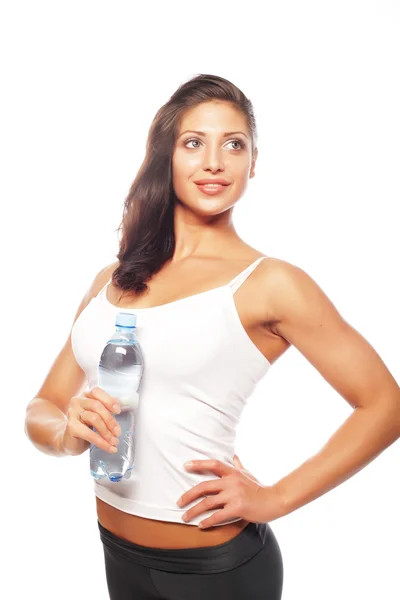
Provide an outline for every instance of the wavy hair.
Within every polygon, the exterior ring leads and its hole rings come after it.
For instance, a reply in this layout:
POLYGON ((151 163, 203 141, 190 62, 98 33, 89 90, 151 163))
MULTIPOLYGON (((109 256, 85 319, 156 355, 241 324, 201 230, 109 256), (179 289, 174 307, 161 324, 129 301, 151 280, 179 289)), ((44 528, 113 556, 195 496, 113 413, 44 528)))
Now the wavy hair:
POLYGON ((177 200, 172 184, 172 156, 181 120, 186 110, 202 103, 217 100, 227 101, 233 105, 245 116, 252 139, 252 153, 257 148, 257 132, 253 106, 251 102, 238 87, 226 79, 214 75, 200 74, 183 83, 157 112, 150 127, 146 144, 146 154, 124 202, 122 220, 116 231, 120 232, 119 251, 117 255, 119 263, 112 276, 112 283, 125 293, 137 295, 148 289, 146 282, 173 256, 175 245, 174 218, 174 207, 177 200))

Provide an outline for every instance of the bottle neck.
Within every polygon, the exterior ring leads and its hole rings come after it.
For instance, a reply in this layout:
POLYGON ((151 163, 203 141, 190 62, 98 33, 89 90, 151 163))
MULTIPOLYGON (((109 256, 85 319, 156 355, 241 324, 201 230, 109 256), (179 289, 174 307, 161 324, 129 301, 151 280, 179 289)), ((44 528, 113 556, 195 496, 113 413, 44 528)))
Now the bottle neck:
POLYGON ((136 340, 136 327, 118 326, 116 326, 115 329, 112 339, 118 338, 122 336, 122 337, 127 339, 136 340))

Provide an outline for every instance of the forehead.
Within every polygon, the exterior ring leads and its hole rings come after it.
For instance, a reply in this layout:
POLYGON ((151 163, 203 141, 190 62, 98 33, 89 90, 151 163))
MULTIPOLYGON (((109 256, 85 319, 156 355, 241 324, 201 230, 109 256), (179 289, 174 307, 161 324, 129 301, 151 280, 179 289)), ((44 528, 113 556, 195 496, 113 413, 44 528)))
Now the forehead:
POLYGON ((200 129, 205 132, 215 130, 226 131, 234 127, 247 129, 247 124, 245 116, 235 106, 228 102, 224 101, 212 101, 199 104, 186 110, 181 119, 178 133, 187 129, 200 129))

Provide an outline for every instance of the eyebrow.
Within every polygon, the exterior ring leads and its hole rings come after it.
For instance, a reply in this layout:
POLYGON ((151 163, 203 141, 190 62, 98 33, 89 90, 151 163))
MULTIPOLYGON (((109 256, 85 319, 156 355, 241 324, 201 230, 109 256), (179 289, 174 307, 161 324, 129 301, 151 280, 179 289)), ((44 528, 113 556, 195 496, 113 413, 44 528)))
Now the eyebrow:
MULTIPOLYGON (((187 130, 183 132, 177 137, 180 137, 186 133, 191 132, 191 133, 195 133, 197 134, 205 137, 206 134, 205 133, 201 131, 191 130, 187 130)), ((225 137, 236 134, 241 134, 248 138, 248 137, 244 132, 238 131, 234 131, 232 132, 227 132, 223 134, 223 137, 225 137)))

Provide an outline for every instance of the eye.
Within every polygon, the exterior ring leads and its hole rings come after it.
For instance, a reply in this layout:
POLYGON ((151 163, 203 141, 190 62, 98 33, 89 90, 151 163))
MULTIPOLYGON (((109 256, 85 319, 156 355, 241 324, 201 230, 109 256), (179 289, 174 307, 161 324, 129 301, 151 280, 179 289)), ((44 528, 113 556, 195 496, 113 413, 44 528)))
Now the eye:
MULTIPOLYGON (((235 143, 239 144, 240 147, 236 149, 234 148, 235 151, 245 148, 245 143, 241 141, 243 140, 237 139, 233 139, 228 142, 229 143, 235 143)), ((187 144, 188 144, 192 142, 202 142, 197 138, 191 138, 187 140, 186 141, 184 144, 187 148, 187 144)), ((195 146, 195 148, 198 148, 200 146, 195 146)))
POLYGON ((201 141, 196 138, 194 138, 187 140, 184 144, 187 148, 187 144, 191 142, 197 142, 201 141))
POLYGON ((230 143, 235 143, 239 144, 240 148, 238 149, 243 149, 245 147, 245 143, 243 142, 239 139, 234 139, 229 142, 230 143))

